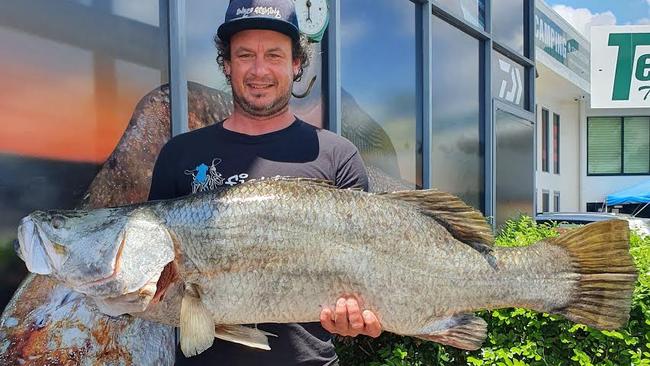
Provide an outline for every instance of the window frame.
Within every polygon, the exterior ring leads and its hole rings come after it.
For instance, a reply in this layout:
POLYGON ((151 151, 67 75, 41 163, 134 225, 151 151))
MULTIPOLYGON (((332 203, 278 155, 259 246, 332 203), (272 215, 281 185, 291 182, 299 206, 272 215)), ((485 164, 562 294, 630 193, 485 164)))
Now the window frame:
POLYGON ((560 120, 560 115, 554 112, 553 115, 552 127, 551 131, 552 135, 553 161, 553 174, 560 175, 560 141, 561 135, 560 131, 561 127, 560 120))
POLYGON ((541 120, 541 135, 542 133, 541 140, 541 171, 545 173, 550 173, 549 154, 549 126, 550 112, 548 108, 542 107, 541 120))
MULTIPOLYGON (((642 118, 650 118, 650 116, 646 115, 611 116, 605 116, 595 115, 593 116, 588 116, 586 126, 586 175, 595 177, 600 176, 645 176, 650 175, 650 163, 648 172, 638 173, 624 173, 625 169, 624 163, 625 157, 624 153, 625 139, 625 129, 624 131, 625 124, 624 122, 625 118, 639 117, 642 118), (607 118, 618 119, 621 129, 621 136, 619 144, 620 152, 620 173, 589 173, 589 137, 590 121, 594 118, 607 118)), ((650 148, 649 147, 648 158, 650 161, 650 148)), ((649 135, 650 133, 650 125, 649 127, 649 135)))

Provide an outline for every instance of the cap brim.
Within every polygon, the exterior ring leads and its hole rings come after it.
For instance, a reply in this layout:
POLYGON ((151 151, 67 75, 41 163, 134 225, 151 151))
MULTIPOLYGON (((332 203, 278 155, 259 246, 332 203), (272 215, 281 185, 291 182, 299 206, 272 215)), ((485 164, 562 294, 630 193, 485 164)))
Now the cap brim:
POLYGON ((222 41, 228 41, 232 35, 242 30, 255 29, 273 30, 284 34, 295 40, 299 40, 299 30, 292 24, 283 20, 277 19, 272 19, 265 17, 245 17, 247 18, 242 18, 222 24, 218 29, 217 34, 222 41))

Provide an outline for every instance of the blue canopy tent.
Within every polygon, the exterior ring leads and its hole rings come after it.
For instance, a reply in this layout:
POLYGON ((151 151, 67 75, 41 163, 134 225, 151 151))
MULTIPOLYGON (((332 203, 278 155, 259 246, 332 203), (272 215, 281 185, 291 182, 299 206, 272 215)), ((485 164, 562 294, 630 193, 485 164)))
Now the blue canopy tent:
POLYGON ((607 195, 606 205, 609 206, 625 204, 635 204, 644 205, 642 209, 636 211, 639 212, 649 204, 650 204, 650 180, 648 180, 618 192, 607 195))

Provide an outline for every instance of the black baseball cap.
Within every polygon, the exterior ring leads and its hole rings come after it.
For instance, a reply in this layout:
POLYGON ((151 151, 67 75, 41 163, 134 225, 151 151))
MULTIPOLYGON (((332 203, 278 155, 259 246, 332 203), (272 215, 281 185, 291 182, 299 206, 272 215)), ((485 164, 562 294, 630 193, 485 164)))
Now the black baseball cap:
POLYGON ((223 41, 228 41, 232 35, 240 31, 248 29, 263 29, 276 31, 284 34, 290 37, 294 40, 299 40, 299 29, 298 22, 295 10, 294 0, 231 0, 226 13, 224 23, 218 28, 217 35, 223 41))

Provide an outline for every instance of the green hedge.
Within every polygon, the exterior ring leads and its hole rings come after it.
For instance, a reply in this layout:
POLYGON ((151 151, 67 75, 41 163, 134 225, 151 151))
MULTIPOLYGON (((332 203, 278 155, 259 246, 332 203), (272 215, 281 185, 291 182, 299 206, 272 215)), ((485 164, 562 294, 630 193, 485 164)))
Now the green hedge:
MULTIPOLYGON (((630 320, 626 328, 616 331, 599 331, 586 326, 573 323, 559 316, 538 313, 522 309, 503 309, 489 312, 485 311, 477 314, 488 322, 488 338, 480 350, 469 352, 408 337, 402 337, 386 333, 376 339, 365 337, 337 339, 337 351, 341 359, 341 365, 391 365, 496 365, 500 366, 539 365, 650 365, 650 237, 642 238, 635 234, 631 235, 631 251, 639 272, 639 277, 634 294, 630 320)), ((528 245, 546 237, 557 236, 557 231, 549 225, 538 225, 529 217, 523 216, 506 224, 497 238, 497 246, 517 246, 528 245)))

